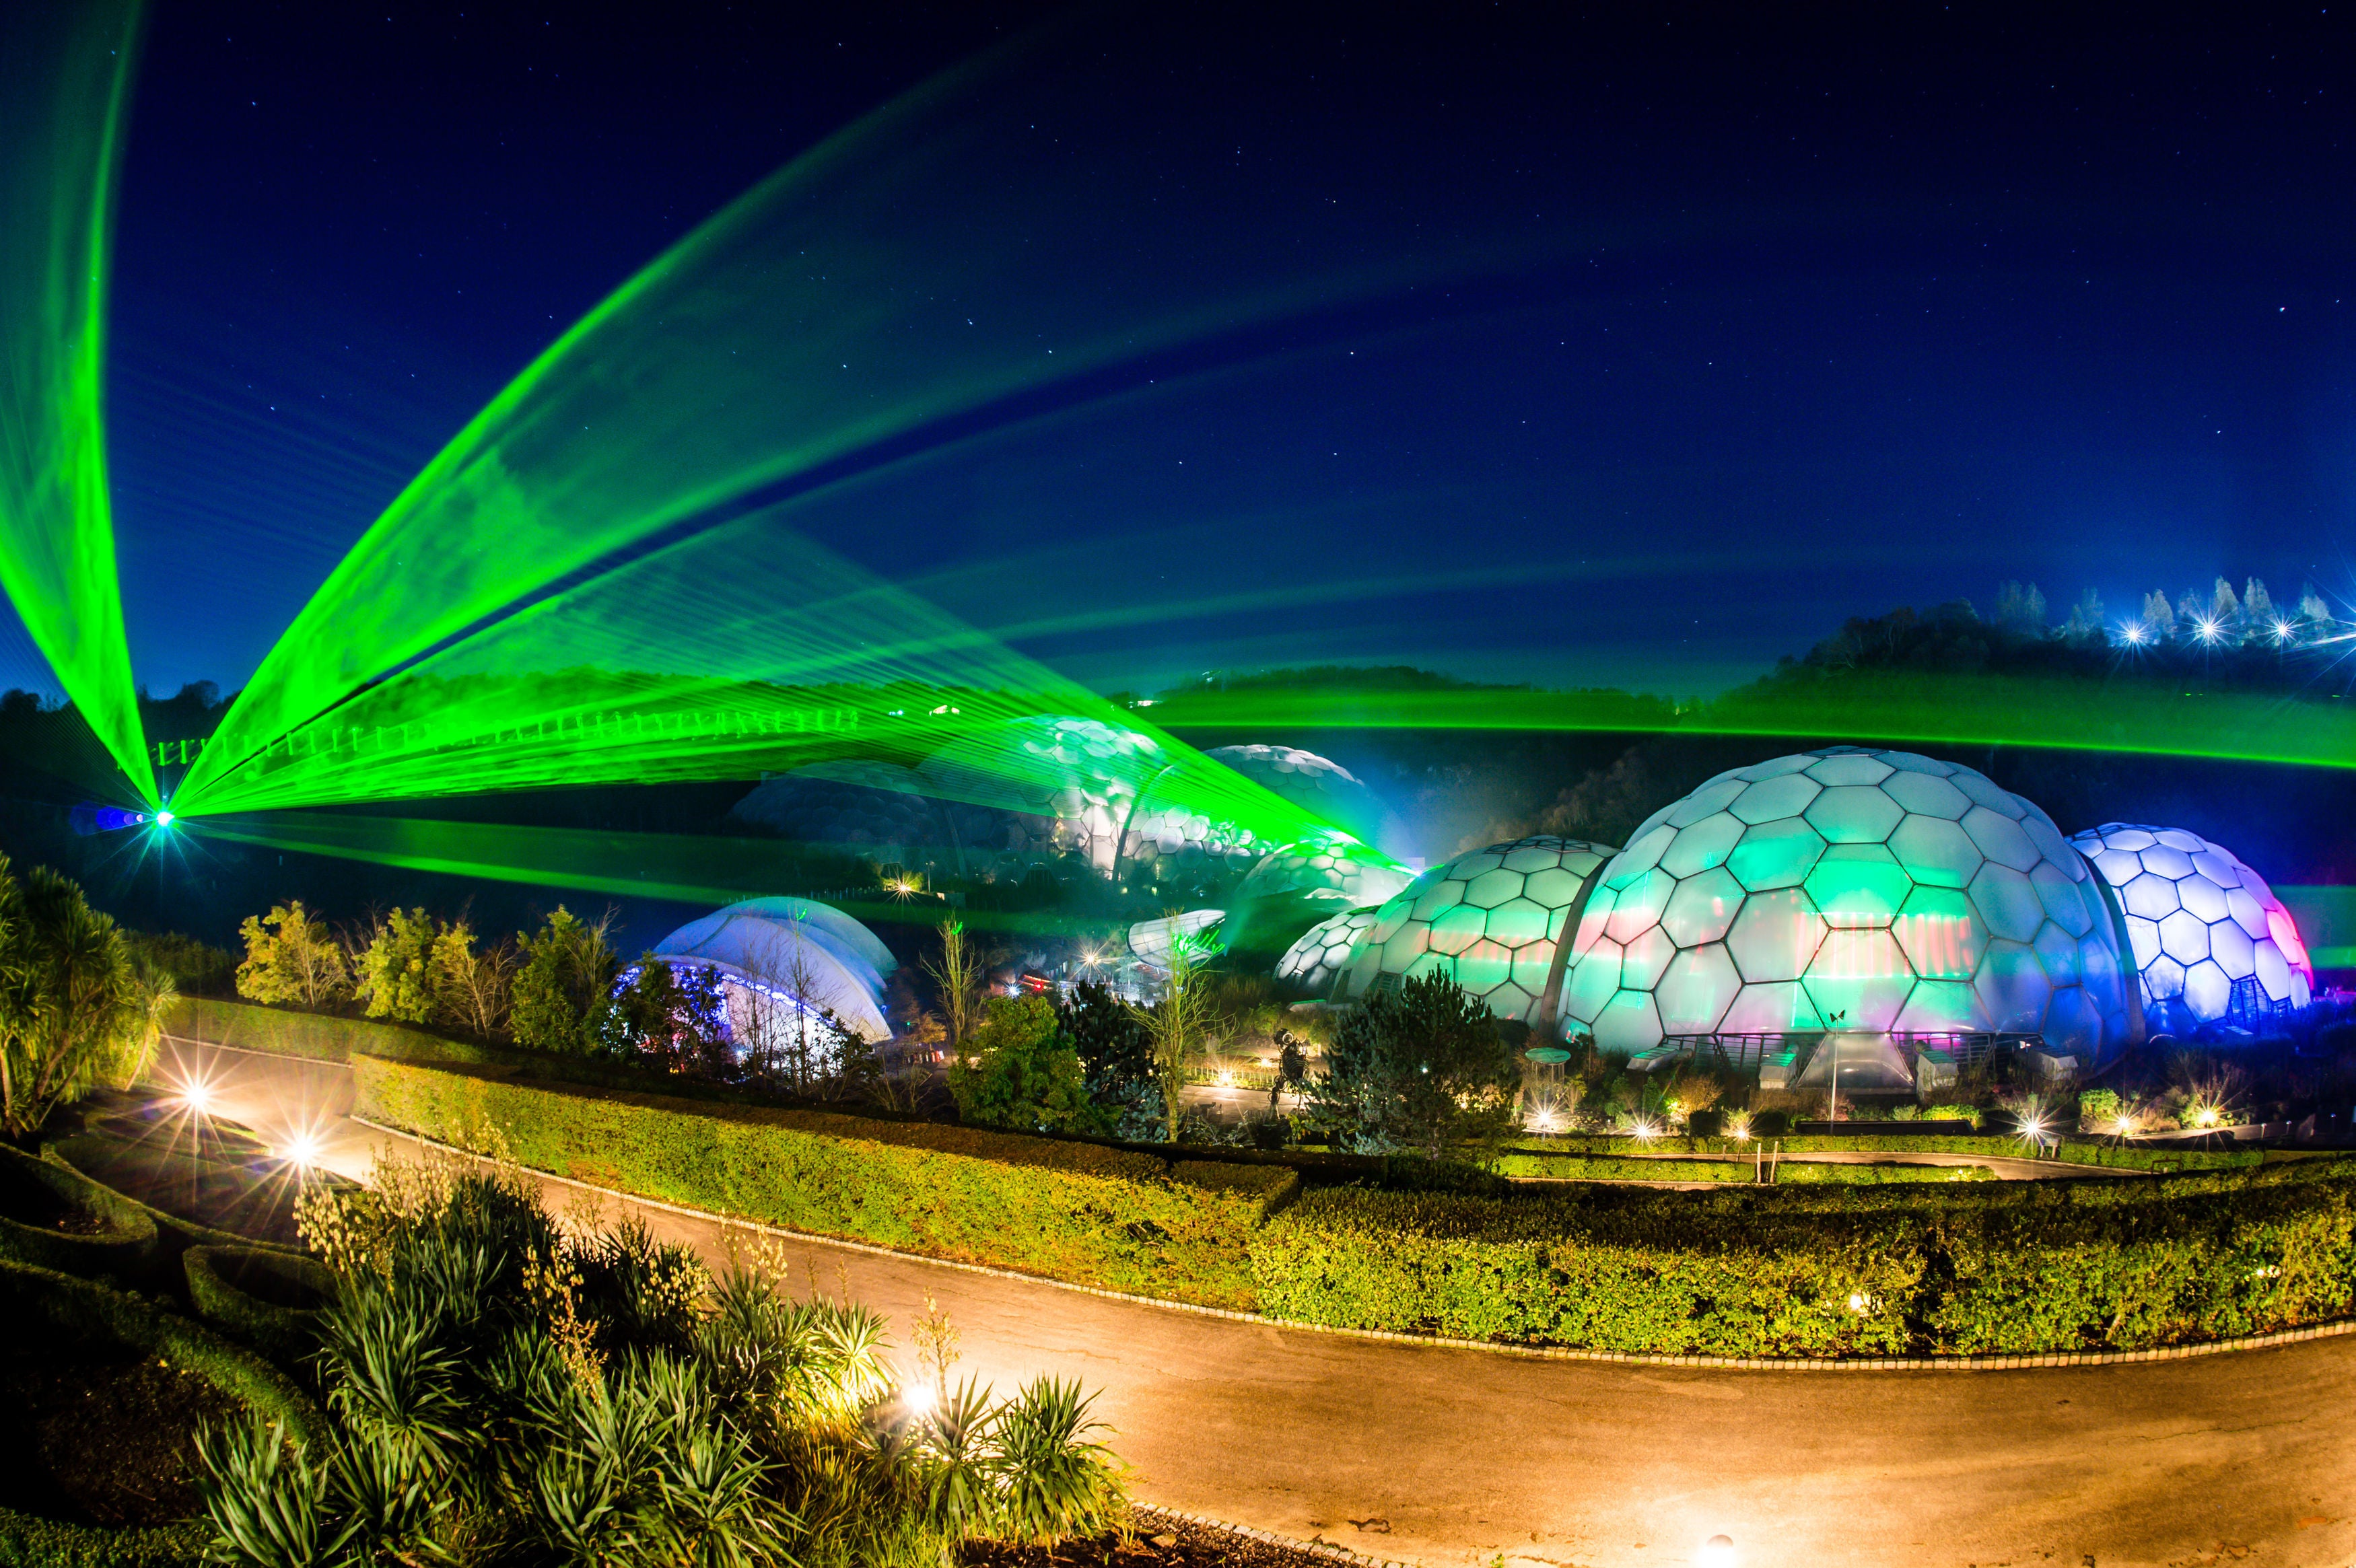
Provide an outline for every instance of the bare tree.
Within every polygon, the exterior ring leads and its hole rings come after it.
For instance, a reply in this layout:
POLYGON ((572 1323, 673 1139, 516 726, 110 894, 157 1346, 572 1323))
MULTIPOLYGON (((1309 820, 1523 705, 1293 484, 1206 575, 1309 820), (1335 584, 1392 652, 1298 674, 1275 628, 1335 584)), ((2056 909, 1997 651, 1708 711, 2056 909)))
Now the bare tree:
POLYGON ((961 1054, 964 1042, 970 1033, 980 987, 980 958, 967 940, 961 922, 952 917, 938 927, 943 947, 937 959, 926 961, 925 970, 940 989, 943 1012, 952 1054, 961 1054))
POLYGON ((1168 954, 1169 976, 1161 997, 1151 1008, 1128 1005, 1152 1038, 1155 1072, 1162 1091, 1165 1141, 1176 1144, 1183 1114, 1181 1096, 1189 1070, 1203 1051, 1205 1034, 1212 1021, 1200 970, 1212 953, 1195 933, 1173 933, 1168 954))

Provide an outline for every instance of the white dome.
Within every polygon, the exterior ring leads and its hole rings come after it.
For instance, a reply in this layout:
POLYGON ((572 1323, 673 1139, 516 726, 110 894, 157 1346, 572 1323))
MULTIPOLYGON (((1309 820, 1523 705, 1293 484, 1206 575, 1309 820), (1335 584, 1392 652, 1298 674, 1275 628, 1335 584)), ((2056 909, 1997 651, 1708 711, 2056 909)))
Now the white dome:
POLYGON ((2186 830, 2114 823, 2080 834, 2072 841, 2116 894, 2122 908, 2147 1012, 2158 1028, 2164 1014, 2179 1005, 2198 1023, 2219 1021, 2229 1015, 2235 986, 2254 986, 2267 1003, 2304 1008, 2312 1000, 2313 968, 2291 916, 2261 877, 2226 848, 2186 830))
POLYGON ((1553 977, 1567 918, 1590 880, 1613 852, 1611 847, 1543 835, 1488 847, 1435 869, 1382 904, 1349 963, 1343 995, 1363 998, 1384 974, 1413 978, 1435 971, 1447 974, 1498 1017, 1536 1023, 1553 977))
POLYGON ((1377 905, 1407 888, 1416 879, 1410 872, 1386 855, 1343 832, 1316 833, 1266 854, 1239 886, 1235 896, 1237 903, 1290 895, 1330 899, 1353 907, 1377 905))
POLYGON ((1274 968, 1276 977, 1318 997, 1328 996, 1344 971, 1355 943, 1376 921, 1378 910, 1369 907, 1346 911, 1323 920, 1301 935, 1281 957, 1274 968))
POLYGON ((1772 760, 1721 774, 1647 820, 1604 870, 1575 931, 1560 1013, 1564 1033, 1590 1032, 1602 1051, 1633 1056, 1670 1035, 1839 1030, 2039 1032, 2051 1046, 2093 1062, 2124 1047, 2129 1028, 2115 929, 2094 878, 2042 810, 1971 769, 1905 752, 1840 747, 1772 760))
POLYGON ((792 897, 769 897, 742 901, 684 925, 653 946, 653 958, 673 964, 710 965, 741 988, 793 997, 811 1007, 829 1009, 849 1028, 873 1041, 887 1040, 892 1032, 881 1008, 884 976, 897 965, 887 947, 858 921, 829 905, 792 897))

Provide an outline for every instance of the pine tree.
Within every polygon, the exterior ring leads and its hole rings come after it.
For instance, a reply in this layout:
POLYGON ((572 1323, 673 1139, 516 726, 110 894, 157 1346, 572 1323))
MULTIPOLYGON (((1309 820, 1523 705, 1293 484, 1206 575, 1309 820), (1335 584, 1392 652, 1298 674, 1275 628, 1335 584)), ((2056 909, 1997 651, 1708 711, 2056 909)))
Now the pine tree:
POLYGON ((2262 580, 2253 577, 2247 578, 2244 597, 2244 610, 2253 627, 2270 632, 2274 624, 2280 617, 2262 580))
POLYGON ((2024 631, 2042 635, 2047 628, 2048 605, 2045 597, 2037 584, 2032 581, 2027 588, 2023 605, 2024 631))
POLYGON ((2175 615, 2165 592, 2156 590, 2147 596, 2142 620, 2156 640, 2172 640, 2177 631, 2175 615))

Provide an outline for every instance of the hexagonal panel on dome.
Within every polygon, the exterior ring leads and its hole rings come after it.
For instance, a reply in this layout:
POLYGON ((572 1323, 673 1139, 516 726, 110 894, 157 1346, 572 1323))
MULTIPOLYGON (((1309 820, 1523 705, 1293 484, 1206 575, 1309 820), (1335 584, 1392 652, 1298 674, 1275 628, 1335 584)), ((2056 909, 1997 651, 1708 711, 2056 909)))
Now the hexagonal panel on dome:
POLYGON ((2128 1024, 2114 923, 2094 917, 2087 870, 2042 812, 1971 769, 1908 752, 1843 747, 1775 759, 1721 774, 1652 819, 1641 843, 1610 862, 1573 944, 1558 1021, 1565 1034, 1590 1034, 1604 1051, 1650 1049, 1666 1032, 1808 1032, 1825 1028, 2043 1030, 2050 1044, 2094 1062, 2124 1047, 2128 1024))
POLYGON ((1333 915, 1309 929, 1280 959, 1275 969, 1277 978, 1317 997, 1330 994, 1346 966, 1355 945, 1376 925, 1376 910, 1365 907, 1333 915))
MULTIPOLYGON (((1350 959, 1336 995, 1344 998, 1364 997, 1379 976, 1444 972, 1501 1017, 1530 1021, 1548 1004, 1549 983, 1559 973, 1557 959, 1571 911, 1586 901, 1612 848, 1543 834, 1472 851, 1430 871, 1382 905, 1350 959)), ((1590 945, 1601 940, 1605 921, 1601 915, 1586 933, 1590 945)), ((1632 913, 1644 910, 1643 895, 1631 893, 1625 901, 1632 913)), ((1648 925, 1659 913, 1656 906, 1644 916, 1648 925)), ((1613 908, 1612 895, 1604 895, 1603 910, 1613 908)))
POLYGON ((2262 878, 2230 850, 2185 829, 2108 823, 2078 835, 2071 842, 2120 898, 2143 997, 2158 1029, 2178 1006, 2196 1024, 2226 1021, 2235 1008, 2235 982, 2254 981, 2254 1005, 2268 1008, 2304 1008, 2312 997, 2313 971, 2294 921, 2262 878))

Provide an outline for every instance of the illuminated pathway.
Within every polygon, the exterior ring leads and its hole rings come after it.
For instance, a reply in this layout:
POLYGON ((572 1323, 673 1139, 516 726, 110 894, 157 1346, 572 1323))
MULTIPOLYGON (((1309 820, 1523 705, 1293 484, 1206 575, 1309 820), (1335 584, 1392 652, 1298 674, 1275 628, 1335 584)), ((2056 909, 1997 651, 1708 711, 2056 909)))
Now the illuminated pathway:
MULTIPOLYGON (((830 1291, 841 1268, 854 1295, 893 1316, 901 1335, 930 1293, 960 1328, 965 1368, 1003 1386, 1043 1370, 1076 1374, 1096 1389, 1141 1499, 1384 1556, 1437 1563, 1684 1564, 1710 1533, 1730 1533, 1746 1568, 1866 1568, 1869 1565, 2185 1564, 2344 1565, 2356 1557, 2356 1425, 2344 1412, 2356 1389, 2356 1337, 2161 1364, 1978 1373, 1762 1373, 1567 1362, 1384 1343, 1187 1314, 927 1264, 799 1243, 789 1251, 830 1291)), ((224 1113, 267 1131, 277 1104, 304 1102, 329 1117, 327 1148, 337 1168, 364 1175, 379 1136, 339 1117, 350 1096, 343 1068, 222 1052, 224 1113)), ((718 1255, 717 1226, 646 1209, 650 1228, 718 1255)), ((573 1202, 574 1190, 552 1183, 552 1204, 573 1202)))

